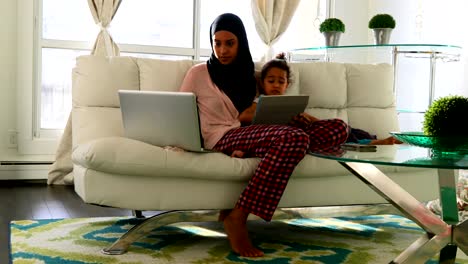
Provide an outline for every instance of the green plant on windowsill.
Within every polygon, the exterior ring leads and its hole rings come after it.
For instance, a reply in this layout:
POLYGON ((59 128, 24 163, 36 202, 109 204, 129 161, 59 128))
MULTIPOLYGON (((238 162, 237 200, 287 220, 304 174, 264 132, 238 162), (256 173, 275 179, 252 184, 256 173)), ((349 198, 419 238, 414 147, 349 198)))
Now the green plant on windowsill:
POLYGON ((326 32, 332 32, 337 31, 335 32, 340 32, 344 33, 345 31, 345 25, 340 19, 336 18, 327 18, 321 23, 319 29, 321 33, 326 32))
POLYGON ((455 95, 449 95, 451 96, 442 97, 434 101, 424 115, 423 128, 424 134, 432 136, 443 137, 468 137, 468 123, 466 120, 466 116, 468 112, 468 98, 466 97, 455 95))
POLYGON ((374 16, 369 20, 368 26, 370 29, 381 28, 389 28, 394 29, 396 25, 396 22, 392 16, 388 14, 378 14, 374 16))

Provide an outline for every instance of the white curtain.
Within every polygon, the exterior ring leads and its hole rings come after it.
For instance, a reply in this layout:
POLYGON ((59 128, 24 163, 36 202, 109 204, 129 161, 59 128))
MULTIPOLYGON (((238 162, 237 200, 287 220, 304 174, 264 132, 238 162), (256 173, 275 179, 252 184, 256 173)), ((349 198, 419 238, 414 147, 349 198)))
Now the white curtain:
POLYGON ((88 4, 94 19, 95 23, 101 27, 101 30, 97 37, 92 51, 92 55, 101 56, 119 56, 120 52, 118 47, 116 43, 114 42, 107 29, 114 16, 118 9, 122 0, 88 0, 88 4))
MULTIPOLYGON (((110 57, 115 56, 119 56, 120 52, 116 43, 114 42, 107 29, 119 7, 122 0, 88 0, 88 4, 94 19, 95 23, 101 27, 101 31, 98 35, 91 53, 92 55, 110 57)), ((48 184, 64 184, 66 185, 73 184, 73 164, 71 159, 72 149, 72 129, 71 114, 70 114, 55 156, 55 161, 52 165, 48 173, 48 184)))
POLYGON ((294 14, 301 0, 251 0, 252 15, 254 19, 257 32, 267 48, 262 60, 266 61, 274 57, 273 45, 287 29, 294 14))

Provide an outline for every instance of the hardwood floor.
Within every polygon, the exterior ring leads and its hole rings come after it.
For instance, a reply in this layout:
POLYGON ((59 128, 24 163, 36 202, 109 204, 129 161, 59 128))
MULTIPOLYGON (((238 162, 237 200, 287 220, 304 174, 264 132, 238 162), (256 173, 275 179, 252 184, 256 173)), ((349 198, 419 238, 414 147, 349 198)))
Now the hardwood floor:
MULTIPOLYGON (((45 181, 5 181, 0 181, 0 263, 10 263, 9 256, 9 223, 13 220, 36 219, 63 218, 95 217, 100 216, 125 216, 132 215, 132 211, 121 209, 96 206, 84 203, 78 195, 74 191, 72 186, 64 186, 58 185, 48 186, 45 181)), ((145 212, 145 215, 150 214, 154 214, 154 212, 145 212)))

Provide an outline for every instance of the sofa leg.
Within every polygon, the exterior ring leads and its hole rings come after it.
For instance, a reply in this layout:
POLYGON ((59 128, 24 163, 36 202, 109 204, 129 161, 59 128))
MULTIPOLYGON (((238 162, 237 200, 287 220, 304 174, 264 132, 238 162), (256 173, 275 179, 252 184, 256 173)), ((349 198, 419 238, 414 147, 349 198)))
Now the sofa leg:
POLYGON ((217 221, 220 210, 202 210, 198 211, 169 211, 147 218, 141 223, 133 227, 123 235, 109 247, 102 250, 103 253, 109 255, 117 255, 124 254, 132 243, 147 235, 151 231, 159 227, 179 222, 204 222, 217 221))
MULTIPOLYGON (((123 235, 109 247, 102 249, 102 253, 109 255, 118 255, 126 253, 130 245, 146 235, 153 230, 159 227, 181 222, 205 222, 218 221, 221 210, 201 210, 197 211, 167 211, 145 219, 143 222, 133 227, 123 235)), ((373 205, 358 205, 319 207, 291 208, 278 208, 275 212, 272 220, 298 219, 301 218, 326 217, 348 216, 390 214, 399 214, 398 210, 390 204, 375 204, 373 205)), ((249 220, 256 220, 261 219, 250 214, 249 220)))

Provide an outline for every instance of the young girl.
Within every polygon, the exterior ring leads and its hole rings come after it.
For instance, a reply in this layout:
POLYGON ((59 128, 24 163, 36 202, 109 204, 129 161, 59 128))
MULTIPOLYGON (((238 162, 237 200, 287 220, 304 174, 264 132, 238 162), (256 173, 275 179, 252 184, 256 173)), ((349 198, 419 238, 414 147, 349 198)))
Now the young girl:
MULTIPOLYGON (((281 53, 274 59, 266 63, 261 70, 260 79, 260 94, 269 95, 281 95, 285 93, 288 86, 291 82, 291 77, 290 68, 285 59, 284 53, 281 53)), ((363 130, 355 128, 350 128, 350 133, 346 141, 360 144, 381 145, 386 145, 402 143, 393 137, 389 137, 384 139, 378 139, 374 136, 363 130)), ((313 131, 313 127, 332 122, 343 122, 338 119, 333 119, 321 120, 313 116, 306 113, 302 113, 291 120, 289 125, 301 128, 307 132, 313 131)), ((258 100, 258 96, 254 101, 254 103, 238 118, 243 124, 247 124, 251 122, 253 118, 258 100)), ((326 150, 327 146, 322 146, 324 150, 326 150)), ((239 153, 235 152, 236 156, 239 156, 239 153)))

